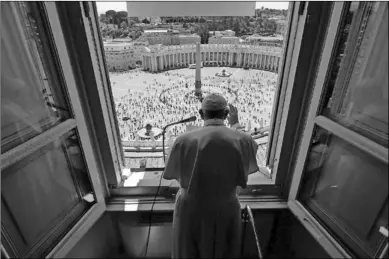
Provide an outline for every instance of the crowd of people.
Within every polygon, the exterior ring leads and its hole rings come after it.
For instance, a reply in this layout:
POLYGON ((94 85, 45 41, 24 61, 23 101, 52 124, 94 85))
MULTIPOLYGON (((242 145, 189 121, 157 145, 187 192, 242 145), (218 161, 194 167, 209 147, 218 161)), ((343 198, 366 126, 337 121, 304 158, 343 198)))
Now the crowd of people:
MULTIPOLYGON (((162 73, 168 80, 160 83, 156 78, 147 77, 147 72, 137 70, 127 71, 129 80, 142 76, 144 89, 129 89, 127 93, 119 97, 115 97, 116 112, 118 117, 121 138, 125 141, 138 139, 137 132, 145 126, 145 122, 152 122, 153 127, 162 128, 167 124, 192 116, 197 116, 197 120, 189 125, 200 127, 203 123, 198 113, 201 105, 200 101, 194 96, 195 82, 194 75, 189 75, 182 70, 167 71, 162 73)), ((204 96, 211 92, 221 94, 232 104, 238 108, 240 124, 244 125, 248 131, 261 128, 270 124, 271 112, 274 94, 276 89, 277 75, 269 72, 257 70, 245 71, 245 75, 238 77, 233 74, 229 77, 207 76, 202 77, 202 90, 204 96)), ((168 129, 167 136, 177 136, 185 132, 188 124, 179 124, 168 129)))

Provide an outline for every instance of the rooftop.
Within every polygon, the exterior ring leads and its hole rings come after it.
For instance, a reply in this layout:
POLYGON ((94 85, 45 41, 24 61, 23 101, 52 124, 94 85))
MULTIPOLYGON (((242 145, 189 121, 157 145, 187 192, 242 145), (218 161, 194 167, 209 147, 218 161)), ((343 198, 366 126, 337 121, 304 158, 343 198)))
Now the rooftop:
POLYGON ((145 35, 147 33, 166 33, 169 31, 166 29, 160 29, 156 30, 144 30, 145 35))

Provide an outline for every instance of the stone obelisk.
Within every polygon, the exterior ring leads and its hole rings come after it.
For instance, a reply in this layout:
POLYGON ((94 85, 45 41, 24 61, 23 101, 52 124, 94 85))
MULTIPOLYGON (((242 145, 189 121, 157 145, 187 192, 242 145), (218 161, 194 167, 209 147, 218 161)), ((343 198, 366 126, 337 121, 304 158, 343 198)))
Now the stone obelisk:
POLYGON ((196 43, 196 57, 195 55, 196 60, 196 64, 195 81, 195 95, 201 98, 202 94, 201 87, 201 58, 200 47, 200 43, 196 43))

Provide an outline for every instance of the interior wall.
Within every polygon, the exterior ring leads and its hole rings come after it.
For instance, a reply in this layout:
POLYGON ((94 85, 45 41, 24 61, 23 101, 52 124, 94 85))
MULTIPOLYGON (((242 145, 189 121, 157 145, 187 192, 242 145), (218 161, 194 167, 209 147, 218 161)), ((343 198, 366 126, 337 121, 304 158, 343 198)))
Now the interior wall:
POLYGON ((84 236, 76 245, 64 258, 101 258, 116 257, 117 253, 118 255, 121 244, 121 239, 118 234, 118 231, 112 219, 110 214, 106 212, 102 216, 88 232, 84 236))
POLYGON ((316 240, 311 235, 305 228, 289 210, 286 210, 279 214, 275 221, 274 225, 275 227, 268 251, 269 258, 330 258, 330 257, 316 240))
MULTIPOLYGON (((149 213, 121 212, 110 212, 104 214, 99 220, 71 251, 66 257, 75 258, 116 258, 120 257, 137 258, 158 258, 170 258, 172 234, 172 212, 163 212, 153 216, 151 219, 153 223, 151 228, 149 228, 149 213), (146 254, 147 238, 150 234, 150 239, 146 254)), ((265 258, 330 258, 324 250, 316 241, 296 218, 292 214, 289 210, 267 210, 255 211, 253 212, 263 254, 265 258)), ((257 258, 254 236, 248 224, 247 234, 245 238, 243 258, 257 258)))
MULTIPOLYGON (((123 246, 127 256, 134 258, 155 258, 157 257, 170 258, 172 243, 172 222, 173 212, 158 213, 158 215, 153 215, 151 228, 149 228, 149 222, 150 218, 148 213, 140 213, 114 212, 112 217, 117 223, 120 234, 123 241, 123 246), (147 239, 150 235, 149 243, 147 245, 147 239), (147 255, 146 253, 147 246, 147 255)), ((276 215, 281 212, 277 210, 275 211, 255 211, 253 212, 258 232, 260 236, 260 243, 262 249, 265 255, 269 245, 276 215)), ((245 236, 244 255, 245 258, 256 258, 256 247, 253 233, 249 224, 247 224, 247 235, 245 236)))

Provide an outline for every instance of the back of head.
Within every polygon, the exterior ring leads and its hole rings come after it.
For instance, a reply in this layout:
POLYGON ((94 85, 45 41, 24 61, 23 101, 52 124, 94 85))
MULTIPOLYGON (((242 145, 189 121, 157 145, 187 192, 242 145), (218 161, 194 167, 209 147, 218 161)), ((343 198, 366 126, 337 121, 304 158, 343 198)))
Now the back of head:
POLYGON ((218 94, 212 93, 211 93, 203 99, 201 106, 200 114, 203 120, 214 119, 220 119, 224 120, 228 114, 228 107, 226 99, 222 96, 218 94))

